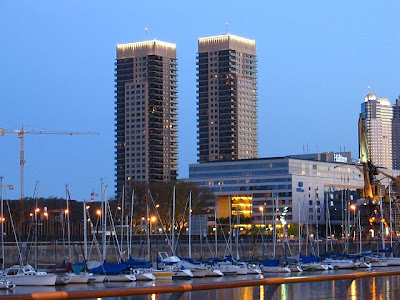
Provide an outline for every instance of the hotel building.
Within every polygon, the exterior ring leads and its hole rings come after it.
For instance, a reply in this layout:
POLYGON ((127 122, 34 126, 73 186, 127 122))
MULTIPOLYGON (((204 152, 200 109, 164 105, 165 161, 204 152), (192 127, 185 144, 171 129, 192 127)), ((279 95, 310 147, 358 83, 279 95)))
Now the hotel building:
MULTIPOLYGON (((328 153, 229 161, 219 161, 197 164, 191 164, 189 170, 189 181, 201 186, 207 186, 215 193, 215 202, 209 203, 208 225, 213 227, 215 215, 220 219, 239 214, 243 219, 252 220, 253 224, 264 224, 271 227, 275 217, 287 224, 300 223, 317 224, 325 224, 327 214, 330 218, 330 224, 335 225, 342 224, 351 202, 361 205, 364 200, 360 199, 360 191, 363 187, 363 175, 355 166, 346 164, 351 161, 351 155, 350 152, 328 153)), ((390 170, 384 170, 389 173, 394 174, 400 173, 390 170)))

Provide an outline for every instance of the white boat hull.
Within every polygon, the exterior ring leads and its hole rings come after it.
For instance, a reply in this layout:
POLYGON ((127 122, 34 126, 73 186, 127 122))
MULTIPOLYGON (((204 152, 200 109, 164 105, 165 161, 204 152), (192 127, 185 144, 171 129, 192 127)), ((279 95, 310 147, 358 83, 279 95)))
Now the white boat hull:
POLYGON ((322 271, 329 270, 329 266, 325 264, 321 263, 304 263, 306 264, 301 264, 302 269, 305 271, 322 271))
POLYGON ((209 272, 208 269, 204 268, 206 269, 200 269, 194 268, 196 269, 190 269, 192 273, 194 278, 201 278, 205 277, 208 272, 209 272))
POLYGON ((390 266, 400 266, 400 257, 391 257, 387 258, 387 265, 390 266))
POLYGON ((335 269, 355 269, 356 267, 356 263, 350 260, 338 260, 330 259, 325 261, 326 264, 331 266, 335 269))
POLYGON ((106 275, 106 277, 105 281, 112 282, 131 282, 136 280, 136 279, 135 275, 129 274, 121 274, 117 275, 106 275))
POLYGON ((0 290, 5 290, 12 289, 15 287, 15 283, 14 285, 11 281, 5 280, 0 280, 0 290))
POLYGON ((257 275, 261 274, 261 269, 258 267, 249 267, 248 270, 248 274, 251 275, 257 275))
POLYGON ((101 283, 105 281, 105 277, 107 276, 104 275, 93 275, 90 277, 94 280, 90 283, 101 283))
POLYGON ((182 270, 173 271, 172 279, 184 279, 193 278, 193 274, 190 270, 186 269, 182 270))
POLYGON ((237 270, 236 275, 247 275, 248 273, 248 268, 246 267, 241 267, 237 270))
POLYGON ((290 267, 291 272, 303 272, 303 269, 298 265, 289 265, 289 269, 290 267))
POLYGON ((6 275, 1 278, 6 280, 9 281, 18 286, 55 286, 57 275, 55 274, 47 274, 45 275, 6 275))
POLYGON ((156 279, 156 278, 153 274, 149 273, 142 273, 134 275, 136 276, 136 281, 152 281, 156 279))
POLYGON ((276 266, 278 267, 269 266, 265 266, 261 268, 261 271, 264 273, 290 273, 291 271, 289 267, 282 267, 276 266))
POLYGON ((66 274, 57 274, 56 283, 56 285, 65 285, 69 283, 70 279, 70 277, 66 274))
POLYGON ((224 276, 224 275, 221 270, 217 269, 211 269, 206 273, 205 277, 220 277, 224 276))

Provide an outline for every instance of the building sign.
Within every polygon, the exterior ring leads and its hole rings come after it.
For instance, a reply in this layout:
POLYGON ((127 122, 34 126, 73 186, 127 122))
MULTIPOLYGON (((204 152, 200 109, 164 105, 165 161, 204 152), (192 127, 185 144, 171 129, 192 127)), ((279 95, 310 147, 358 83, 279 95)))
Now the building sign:
POLYGON ((344 156, 343 156, 339 153, 335 154, 337 153, 333 154, 333 161, 336 162, 342 163, 346 163, 348 162, 348 158, 344 156))

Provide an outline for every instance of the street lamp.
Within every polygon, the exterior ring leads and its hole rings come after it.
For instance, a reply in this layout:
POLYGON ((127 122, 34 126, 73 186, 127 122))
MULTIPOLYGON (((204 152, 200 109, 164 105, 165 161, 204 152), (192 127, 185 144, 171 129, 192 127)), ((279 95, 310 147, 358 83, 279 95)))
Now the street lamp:
MULTIPOLYGON (((156 222, 157 220, 156 216, 151 216, 150 219, 150 226, 151 228, 151 223, 154 223, 154 226, 156 226, 156 222)), ((156 235, 156 227, 153 228, 155 228, 154 231, 155 229, 155 233, 156 235)), ((152 231, 150 227, 150 235, 152 231)))
POLYGON ((355 228, 355 221, 356 223, 355 218, 356 220, 355 215, 356 208, 357 208, 355 204, 351 204, 350 206, 350 210, 354 211, 353 212, 353 223, 354 229, 353 240, 355 240, 356 233, 355 228))

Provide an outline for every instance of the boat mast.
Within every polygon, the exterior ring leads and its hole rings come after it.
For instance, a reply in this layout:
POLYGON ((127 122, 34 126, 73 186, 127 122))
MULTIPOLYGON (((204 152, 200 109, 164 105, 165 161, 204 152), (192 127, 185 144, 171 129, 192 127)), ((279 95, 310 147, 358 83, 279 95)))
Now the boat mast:
MULTIPOLYGON (((385 248, 385 244, 384 229, 383 218, 384 220, 383 207, 382 191, 381 190, 383 189, 380 189, 380 208, 381 226, 381 234, 382 246, 382 250, 386 249, 385 248)), ((384 258, 385 254, 383 251, 383 256, 384 258)))
POLYGON ((35 270, 37 270, 38 254, 38 211, 37 203, 38 201, 38 188, 39 183, 40 182, 36 181, 35 192, 35 199, 36 197, 35 206, 34 218, 35 222, 35 270))
POLYGON ((148 192, 146 192, 146 218, 147 222, 146 224, 147 242, 147 251, 149 262, 151 259, 151 255, 150 238, 150 220, 149 205, 148 192))
POLYGON ((239 206, 236 207, 237 213, 237 220, 236 237, 236 259, 238 262, 239 258, 239 228, 240 218, 238 208, 239 206))
POLYGON ((176 198, 175 200, 176 194, 176 188, 174 185, 173 192, 173 204, 172 221, 172 232, 171 230, 172 238, 171 236, 172 244, 172 255, 175 255, 175 206, 176 198))
POLYGON ((87 225, 88 219, 87 221, 86 203, 84 199, 83 206, 83 213, 84 219, 83 217, 84 233, 84 260, 87 261, 88 259, 88 253, 87 236, 87 225))
POLYGON ((65 212, 64 210, 64 212, 66 216, 67 226, 68 244, 68 250, 69 260, 71 264, 72 262, 72 257, 71 240, 70 223, 70 219, 69 214, 70 216, 69 203, 69 194, 68 185, 66 185, 66 201, 67 207, 65 212))
POLYGON ((273 202, 273 258, 277 257, 276 256, 276 212, 277 208, 278 196, 279 195, 275 194, 275 198, 273 202))
POLYGON ((189 232, 188 245, 189 252, 188 254, 190 259, 192 257, 191 246, 191 225, 192 207, 192 191, 190 191, 189 196, 189 210, 188 227, 189 232))
POLYGON ((362 251, 362 232, 361 223, 360 208, 358 211, 358 222, 359 238, 359 242, 360 252, 359 252, 361 255, 362 251))
MULTIPOLYGON (((391 190, 390 180, 388 177, 388 184, 389 202, 389 212, 390 218, 389 216, 390 224, 390 242, 391 250, 393 247, 393 236, 392 231, 393 225, 392 220, 393 222, 392 207, 391 190)), ((393 251, 392 254, 393 256, 393 251)))
POLYGON ((125 195, 125 184, 123 187, 122 196, 121 213, 121 219, 120 223, 121 227, 121 252, 122 254, 123 243, 124 231, 123 226, 124 228, 124 207, 125 201, 124 203, 125 195))
POLYGON ((134 204, 135 190, 132 191, 131 202, 130 218, 129 235, 129 241, 128 254, 128 258, 131 254, 131 250, 132 238, 132 230, 133 214, 134 204))
POLYGON ((217 199, 215 199, 215 207, 214 211, 215 223, 215 257, 218 257, 218 244, 217 227, 217 199))
POLYGON ((298 245, 299 249, 299 257, 300 259, 301 251, 301 210, 300 199, 299 197, 298 206, 299 212, 298 216, 299 214, 298 231, 299 241, 298 245))
POLYGON ((229 204, 229 248, 230 254, 232 257, 232 200, 230 196, 228 196, 229 204))
POLYGON ((106 202, 105 189, 102 178, 101 180, 101 197, 102 201, 101 204, 102 216, 101 214, 102 220, 102 256, 103 262, 105 261, 106 257, 106 219, 107 221, 106 212, 106 202))

